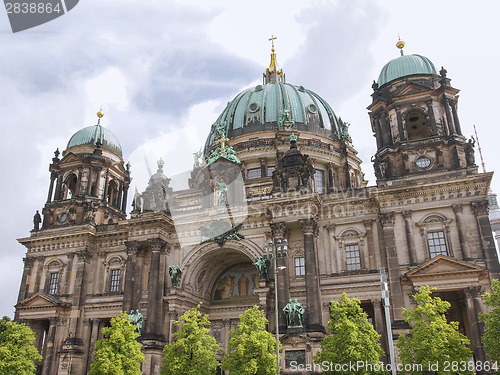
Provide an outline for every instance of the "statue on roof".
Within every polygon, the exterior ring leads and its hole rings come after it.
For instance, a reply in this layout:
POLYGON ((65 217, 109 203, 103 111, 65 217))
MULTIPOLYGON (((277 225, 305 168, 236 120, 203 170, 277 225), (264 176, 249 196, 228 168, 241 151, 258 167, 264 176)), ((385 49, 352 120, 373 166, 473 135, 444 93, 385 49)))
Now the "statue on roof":
POLYGON ((228 204, 227 196, 228 188, 228 187, 226 183, 222 177, 220 180, 216 181, 217 204, 220 205, 224 206, 228 204))
POLYGON ((33 218, 34 227, 33 229, 34 231, 38 231, 40 229, 40 225, 42 221, 41 216, 38 210, 37 210, 33 218))
POLYGON ((169 266, 169 274, 171 278, 172 286, 177 289, 179 288, 179 285, 180 279, 182 275, 182 271, 179 265, 172 265, 174 266, 169 266))
POLYGON ((200 150, 194 153, 193 152, 194 162, 193 167, 196 168, 200 167, 202 155, 203 155, 201 147, 200 150))

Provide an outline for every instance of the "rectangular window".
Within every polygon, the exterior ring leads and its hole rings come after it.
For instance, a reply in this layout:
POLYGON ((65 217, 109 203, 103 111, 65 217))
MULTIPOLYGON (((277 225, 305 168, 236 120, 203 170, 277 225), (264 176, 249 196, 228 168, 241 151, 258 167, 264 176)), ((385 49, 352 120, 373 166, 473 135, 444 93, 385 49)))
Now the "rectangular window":
POLYGON ((248 172, 248 179, 253 179, 260 178, 261 176, 261 168, 255 168, 253 169, 249 169, 248 172))
POLYGON ((57 272, 53 273, 50 273, 50 277, 48 293, 52 295, 57 294, 59 278, 59 273, 57 272))
POLYGON ((427 234, 430 257, 433 258, 439 255, 448 255, 444 233, 443 231, 436 231, 434 232, 430 232, 427 234))
POLYGON ((325 172, 322 170, 315 170, 314 178, 315 182, 316 192, 320 193, 320 194, 324 193, 325 189, 325 172))
POLYGON ((303 257, 296 257, 298 258, 294 258, 295 264, 295 275, 298 276, 304 276, 305 274, 305 258, 303 257))
POLYGON ((360 253, 358 244, 353 244, 355 245, 346 245, 345 249, 346 253, 346 256, 347 270, 360 270, 361 268, 360 253))
POLYGON ((111 270, 110 289, 111 292, 117 292, 119 291, 120 283, 120 269, 115 269, 111 270))
POLYGON ((267 175, 268 177, 272 176, 272 175, 276 168, 274 167, 276 166, 268 166, 267 169, 267 175))

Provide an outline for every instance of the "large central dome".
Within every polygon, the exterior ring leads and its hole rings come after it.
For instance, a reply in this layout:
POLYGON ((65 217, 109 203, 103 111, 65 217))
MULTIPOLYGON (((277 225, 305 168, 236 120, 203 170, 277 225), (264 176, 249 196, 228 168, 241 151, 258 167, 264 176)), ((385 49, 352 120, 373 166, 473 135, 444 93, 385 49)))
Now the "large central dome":
POLYGON ((306 89, 302 86, 296 86, 285 82, 285 77, 281 69, 277 68, 276 57, 273 50, 271 57, 271 64, 264 74, 264 80, 263 84, 239 93, 234 99, 230 101, 213 126, 206 142, 205 150, 207 150, 214 141, 214 135, 216 126, 224 125, 226 130, 226 136, 231 138, 246 134, 284 127, 295 128, 299 130, 315 132, 338 140, 341 122, 327 102, 313 91, 306 89))

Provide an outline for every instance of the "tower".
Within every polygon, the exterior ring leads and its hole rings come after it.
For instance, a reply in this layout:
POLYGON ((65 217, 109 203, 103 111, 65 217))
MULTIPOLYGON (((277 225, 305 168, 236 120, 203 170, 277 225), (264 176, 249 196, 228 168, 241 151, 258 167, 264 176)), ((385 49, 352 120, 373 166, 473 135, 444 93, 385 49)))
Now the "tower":
POLYGON ((124 218, 126 207, 128 189, 131 180, 129 166, 124 166, 121 147, 115 136, 100 124, 103 113, 98 111, 98 121, 96 125, 83 128, 76 132, 70 139, 60 159, 57 149, 49 167, 51 175, 47 201, 42 212, 44 218, 42 228, 46 229, 66 225, 89 223, 102 224, 109 224, 124 218))
POLYGON ((446 70, 442 67, 438 75, 433 63, 427 57, 415 54, 405 55, 403 51, 404 42, 398 41, 397 45, 402 55, 390 61, 382 69, 378 79, 373 85, 372 104, 368 107, 373 131, 376 137, 377 149, 374 159, 374 169, 378 181, 429 174, 445 170, 464 170, 475 165, 473 143, 463 136, 457 110, 458 94, 459 90, 451 86, 446 70))

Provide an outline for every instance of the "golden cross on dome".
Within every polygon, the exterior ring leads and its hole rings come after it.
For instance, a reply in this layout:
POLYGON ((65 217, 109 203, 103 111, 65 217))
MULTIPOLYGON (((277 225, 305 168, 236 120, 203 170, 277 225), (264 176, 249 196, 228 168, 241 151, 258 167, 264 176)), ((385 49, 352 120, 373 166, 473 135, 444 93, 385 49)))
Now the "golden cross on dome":
POLYGON ((273 42, 272 43, 272 50, 274 53, 274 40, 278 39, 277 38, 276 36, 275 38, 273 34, 270 39, 269 37, 269 41, 273 42))

